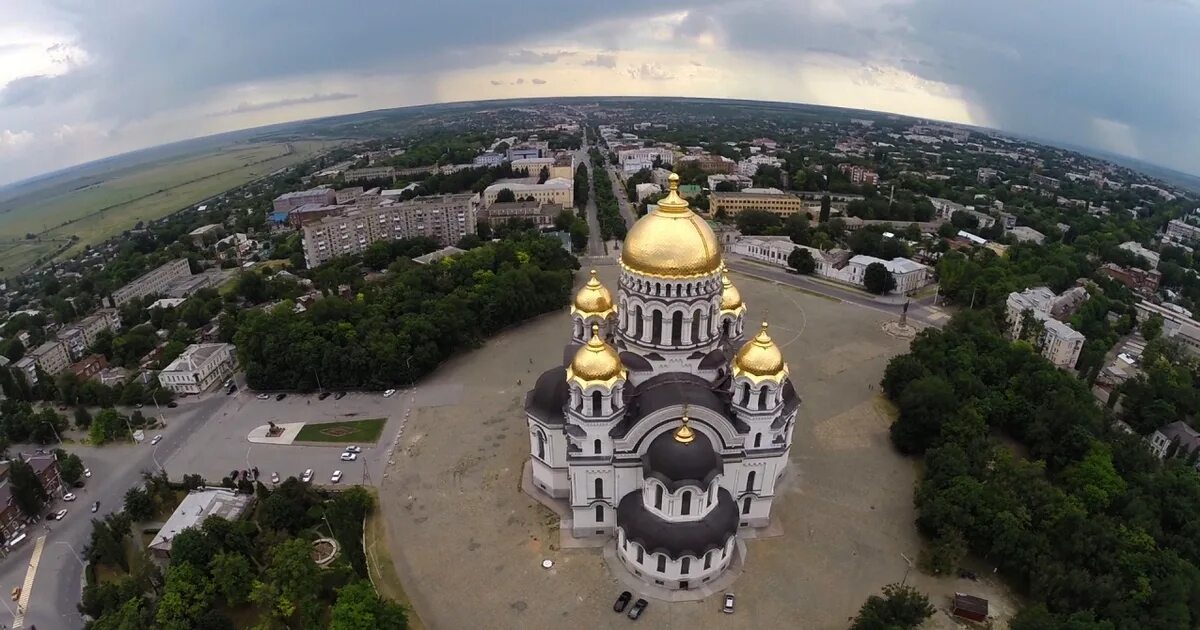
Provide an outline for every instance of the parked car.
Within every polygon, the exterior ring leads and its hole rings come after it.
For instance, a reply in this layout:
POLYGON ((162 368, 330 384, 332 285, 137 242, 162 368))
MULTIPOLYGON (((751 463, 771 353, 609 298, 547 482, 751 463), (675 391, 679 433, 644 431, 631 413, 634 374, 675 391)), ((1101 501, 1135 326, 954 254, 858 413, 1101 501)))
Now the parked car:
POLYGON ((341 481, 342 476, 342 472, 339 470, 335 470, 331 477, 331 482, 336 484, 341 481))
POLYGON ((331 392, 322 392, 318 397, 318 399, 323 401, 323 400, 327 399, 331 394, 332 396, 331 392))
POLYGON ((163 436, 160 434, 154 437, 151 441, 151 445, 156 445, 162 440, 163 436))
POLYGON ((95 513, 98 512, 99 507, 100 503, 101 502, 97 501, 95 502, 94 502, 91 508, 91 512, 95 513))
POLYGON ((174 401, 169 401, 166 406, 169 408, 176 408, 178 407, 178 403, 174 401))
POLYGON ((313 476, 313 469, 306 469, 302 475, 301 481, 306 483, 310 482, 313 476))
POLYGON ((734 612, 735 602, 735 595, 731 593, 725 593, 723 600, 722 612, 729 614, 731 614, 734 612))
POLYGON ((55 513, 55 520, 61 520, 67 515, 68 511, 67 509, 61 509, 55 513))
POLYGON ((342 391, 338 391, 334 396, 334 400, 339 400, 346 396, 346 392, 342 391))
POLYGON ((285 393, 280 393, 276 395, 275 399, 276 401, 280 401, 286 398, 287 394, 285 393))
POLYGON ((90 478, 92 475, 90 468, 85 468, 84 472, 84 476, 88 478, 90 478))
POLYGON ((384 391, 383 396, 386 397, 384 398, 393 396, 396 392, 396 390, 394 389, 388 389, 384 391))
POLYGON ((613 608, 614 612, 620 613, 623 612, 628 605, 632 597, 631 591, 623 591, 618 597, 614 604, 613 608))
POLYGON ((343 452, 340 457, 341 461, 355 461, 357 458, 357 454, 350 452, 343 452))
POLYGON ((280 479, 278 474, 277 472, 273 472, 271 476, 271 480, 273 484, 278 484, 280 479))
POLYGON ((77 489, 80 489, 85 487, 85 482, 82 480, 78 480, 72 484, 72 488, 73 487, 77 489))
POLYGON ((226 387, 226 395, 230 395, 234 393, 237 389, 235 385, 231 385, 226 387))
POLYGON ((62 498, 63 498, 64 501, 71 502, 76 500, 77 496, 73 493, 67 492, 69 493, 64 494, 62 498))
POLYGON ((350 453, 362 453, 362 448, 355 445, 345 447, 345 452, 350 453))
POLYGON ((260 393, 256 395, 256 399, 261 400, 267 400, 271 397, 267 394, 265 393, 260 393))
POLYGON ((644 598, 639 598, 629 610, 627 616, 631 619, 636 620, 641 616, 648 605, 648 603, 644 598))
POLYGON ((12 601, 17 601, 20 597, 22 590, 23 589, 19 586, 12 588, 11 597, 12 601))

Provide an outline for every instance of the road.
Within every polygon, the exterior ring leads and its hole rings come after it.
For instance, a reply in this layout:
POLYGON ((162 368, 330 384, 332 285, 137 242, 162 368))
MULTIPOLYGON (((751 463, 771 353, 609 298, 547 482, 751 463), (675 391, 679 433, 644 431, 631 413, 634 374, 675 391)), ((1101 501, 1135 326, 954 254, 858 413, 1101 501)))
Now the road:
POLYGON ((592 172, 593 167, 587 151, 588 147, 586 135, 586 128, 584 128, 584 140, 580 150, 575 152, 575 159, 577 164, 581 163, 586 165, 589 173, 589 191, 588 200, 585 206, 585 213, 589 231, 589 238, 587 250, 588 255, 594 257, 607 255, 607 248, 601 234, 597 208, 595 204, 595 190, 592 172))
POLYGON ((80 456, 93 474, 85 488, 74 490, 79 499, 71 503, 55 500, 54 507, 64 507, 70 510, 63 521, 46 522, 26 528, 27 539, 5 558, 0 559, 0 580, 9 610, 3 611, 3 623, 13 628, 37 626, 43 630, 82 628, 83 621, 76 607, 80 597, 82 564, 76 553, 82 554, 91 537, 91 519, 122 509, 125 490, 141 481, 142 470, 155 470, 155 457, 161 460, 184 445, 211 412, 223 400, 211 398, 183 400, 177 409, 162 409, 168 427, 158 432, 165 436, 158 446, 153 448, 150 443, 109 445, 98 447, 66 445, 65 449, 80 456), (22 619, 16 614, 16 604, 7 599, 8 591, 27 582, 29 600, 22 619), (37 540, 45 535, 39 560, 34 567, 30 566, 37 540), (89 513, 94 501, 101 502, 98 514, 89 513))
POLYGON ((631 229, 636 221, 637 217, 630 204, 626 194, 626 190, 618 171, 611 164, 606 162, 606 167, 613 184, 614 195, 618 201, 619 209, 627 224, 627 227, 631 229))
MULTIPOLYGON (((736 255, 726 254, 725 263, 730 270, 792 286, 864 308, 868 308, 893 315, 898 319, 903 311, 903 300, 900 296, 878 297, 848 287, 844 288, 803 275, 790 273, 782 269, 750 261, 736 255)), ((949 319, 949 314, 933 304, 934 295, 911 300, 908 311, 908 320, 925 327, 942 327, 949 319)))

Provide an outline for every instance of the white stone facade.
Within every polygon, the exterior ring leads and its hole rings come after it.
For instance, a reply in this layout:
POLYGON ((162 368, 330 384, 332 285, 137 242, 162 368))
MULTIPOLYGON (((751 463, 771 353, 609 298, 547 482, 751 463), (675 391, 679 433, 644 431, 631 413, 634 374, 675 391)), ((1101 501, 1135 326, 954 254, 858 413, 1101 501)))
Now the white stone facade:
POLYGON ((236 366, 236 360, 233 344, 217 343, 213 344, 193 344, 187 347, 183 353, 159 373, 160 384, 166 389, 179 394, 196 394, 206 391, 231 374, 236 366))

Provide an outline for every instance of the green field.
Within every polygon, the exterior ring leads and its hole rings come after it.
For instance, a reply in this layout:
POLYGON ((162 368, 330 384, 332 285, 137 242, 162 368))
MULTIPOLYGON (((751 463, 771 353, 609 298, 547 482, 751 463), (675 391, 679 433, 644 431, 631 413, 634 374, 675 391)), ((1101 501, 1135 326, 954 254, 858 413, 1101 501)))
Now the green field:
POLYGON ((242 144, 149 164, 119 173, 109 178, 99 178, 0 202, 0 265, 3 275, 15 275, 39 257, 61 249, 72 234, 81 239, 65 251, 64 255, 71 255, 133 227, 137 222, 157 219, 285 167, 305 160, 334 146, 334 142, 299 141, 242 144), (28 234, 38 235, 36 239, 25 239, 28 234))
POLYGON ((300 430, 295 439, 297 442, 373 443, 378 440, 386 422, 385 417, 359 420, 318 423, 306 423, 300 430))

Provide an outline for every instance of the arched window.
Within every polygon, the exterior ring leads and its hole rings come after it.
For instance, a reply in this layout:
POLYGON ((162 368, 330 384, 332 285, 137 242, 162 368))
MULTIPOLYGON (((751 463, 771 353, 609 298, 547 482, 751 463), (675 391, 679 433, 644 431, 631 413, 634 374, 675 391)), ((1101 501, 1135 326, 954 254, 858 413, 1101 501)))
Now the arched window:
POLYGON ((546 439, 544 434, 539 430, 537 433, 537 451, 539 459, 545 459, 545 443, 546 439))
POLYGON ((704 561, 704 569, 706 570, 711 567, 711 562, 712 552, 710 551, 705 554, 704 561))
POLYGON ((652 313, 652 319, 651 342, 656 344, 661 343, 662 335, 662 311, 655 309, 652 313))
POLYGON ((760 389, 758 400, 758 409, 764 409, 767 407, 767 403, 768 387, 765 386, 760 389))
POLYGON ((751 497, 745 497, 743 504, 742 514, 747 514, 750 512, 752 499, 751 497))
POLYGON ((644 552, 642 547, 639 544, 636 548, 636 562, 641 565, 644 561, 644 552))
POLYGON ((691 326, 691 343, 697 343, 700 341, 701 323, 701 311, 697 310, 693 315, 691 326))
POLYGON ((655 295, 661 295, 662 290, 662 286, 661 283, 656 282, 655 285, 655 295))
POLYGON ((686 556, 681 559, 681 575, 687 575, 690 570, 690 558, 686 556))
POLYGON ((750 397, 750 387, 749 383, 743 384, 743 389, 741 399, 741 404, 744 406, 748 406, 750 397))
POLYGON ((595 505, 595 519, 598 524, 604 522, 604 505, 595 505))
POLYGON ((680 514, 684 516, 690 515, 691 502, 692 498, 692 493, 689 491, 684 491, 681 495, 681 509, 680 514))
POLYGON ((683 319, 683 315, 681 311, 677 311, 672 314, 671 337, 672 344, 677 346, 682 343, 683 319))
MULTIPOLYGON (((757 448, 761 446, 762 437, 762 433, 756 433, 754 440, 754 447, 757 448)), ((597 443, 599 442, 597 439, 597 443)))
POLYGON ((597 478, 594 480, 595 492, 595 498, 604 498, 603 485, 603 478, 597 478))
POLYGON ((602 444, 600 439, 594 439, 594 454, 600 454, 602 450, 602 444))
POLYGON ((644 319, 641 305, 636 306, 636 315, 634 324, 635 330, 634 338, 641 341, 644 333, 644 319))
POLYGON ((730 338, 730 332, 732 321, 726 318, 723 323, 723 337, 730 338))
POLYGON ((596 391, 591 394, 592 412, 592 416, 600 416, 602 412, 602 395, 600 391, 596 391))
POLYGON ((657 571, 661 573, 665 572, 666 564, 666 559, 665 555, 660 554, 658 557, 657 566, 657 571))
POLYGON ((746 480, 746 486, 745 491, 749 492, 754 490, 754 484, 756 475, 756 471, 751 470, 747 475, 746 480))
POLYGON ((655 508, 661 510, 663 501, 663 490, 662 486, 656 485, 655 490, 655 508))

